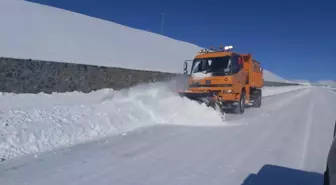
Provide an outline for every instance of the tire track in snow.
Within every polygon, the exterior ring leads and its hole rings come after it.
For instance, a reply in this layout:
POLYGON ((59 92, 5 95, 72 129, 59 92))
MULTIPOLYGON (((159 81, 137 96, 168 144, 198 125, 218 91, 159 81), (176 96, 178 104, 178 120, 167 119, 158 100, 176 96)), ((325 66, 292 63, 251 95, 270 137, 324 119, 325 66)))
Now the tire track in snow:
POLYGON ((316 99, 315 101, 311 101, 308 110, 308 115, 306 123, 305 131, 305 135, 303 145, 302 153, 300 163, 300 168, 303 169, 305 164, 306 156, 308 145, 311 134, 311 129, 313 121, 313 115, 315 103, 316 99))
POLYGON ((298 99, 302 97, 311 92, 311 88, 306 88, 308 89, 303 89, 291 92, 287 92, 283 94, 280 94, 272 96, 268 96, 266 101, 262 104, 260 108, 253 108, 253 107, 246 109, 245 113, 242 115, 227 114, 225 117, 225 121, 229 121, 229 125, 245 125, 258 120, 262 117, 271 117, 281 109, 286 106, 294 102, 298 99))
MULTIPOLYGON (((311 121, 309 137, 308 138, 307 145, 303 145, 305 136, 303 133, 301 142, 302 144, 302 150, 305 147, 306 152, 301 154, 304 155, 304 160, 301 167, 302 170, 319 172, 324 173, 328 153, 330 146, 332 142, 332 138, 334 125, 336 118, 335 112, 336 108, 336 93, 327 90, 322 88, 315 88, 314 94, 307 102, 314 101, 314 106, 313 110, 310 114, 312 121, 311 121)), ((305 133, 306 127, 302 127, 303 131, 301 131, 305 133)), ((306 122, 303 126, 309 126, 306 122)), ((308 120, 307 110, 305 116, 306 114, 308 120)), ((309 105, 307 105, 308 110, 309 105)))
MULTIPOLYGON (((225 151, 225 156, 230 158, 231 155, 232 159, 226 165, 231 169, 226 169, 226 173, 225 176, 237 176, 234 178, 242 178, 252 172, 257 172, 264 164, 276 164, 285 166, 288 164, 294 164, 297 160, 296 155, 288 151, 283 144, 283 139, 286 139, 286 135, 285 129, 292 128, 292 123, 287 122, 291 120, 293 113, 289 111, 286 111, 287 107, 295 107, 300 108, 300 104, 311 92, 311 88, 303 91, 287 94, 285 103, 282 96, 269 100, 270 105, 274 103, 279 105, 273 110, 279 112, 270 116, 263 116, 258 113, 265 111, 260 109, 255 109, 255 115, 254 120, 246 124, 239 128, 240 130, 234 131, 240 134, 233 137, 245 141, 243 145, 237 142, 237 146, 232 152, 225 151), (245 173, 245 175, 237 175, 238 170, 241 173, 245 173), (290 161, 285 157, 290 156, 290 161), (235 152, 235 156, 231 154, 235 152), (264 125, 261 127, 260 127, 262 123, 264 125), (255 159, 257 160, 250 160, 255 159)), ((297 146, 295 149, 298 150, 297 146)), ((247 117, 246 119, 251 119, 247 117)))

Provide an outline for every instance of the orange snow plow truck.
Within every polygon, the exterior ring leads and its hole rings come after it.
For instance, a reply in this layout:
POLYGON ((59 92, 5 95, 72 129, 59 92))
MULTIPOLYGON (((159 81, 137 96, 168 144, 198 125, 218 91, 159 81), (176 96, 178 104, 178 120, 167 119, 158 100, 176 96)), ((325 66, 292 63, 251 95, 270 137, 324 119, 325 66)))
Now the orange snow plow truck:
POLYGON ((185 91, 179 92, 180 96, 189 98, 217 109, 218 107, 221 112, 223 112, 227 109, 232 110, 235 114, 240 114, 244 113, 245 107, 247 105, 251 105, 254 107, 260 107, 262 99, 262 88, 264 84, 263 75, 263 70, 260 63, 253 59, 251 54, 241 54, 231 51, 232 46, 225 46, 225 48, 221 47, 219 50, 209 49, 202 49, 194 59, 185 61, 184 66, 184 74, 188 74, 188 89, 185 91), (188 61, 192 62, 190 69, 188 71, 188 61))

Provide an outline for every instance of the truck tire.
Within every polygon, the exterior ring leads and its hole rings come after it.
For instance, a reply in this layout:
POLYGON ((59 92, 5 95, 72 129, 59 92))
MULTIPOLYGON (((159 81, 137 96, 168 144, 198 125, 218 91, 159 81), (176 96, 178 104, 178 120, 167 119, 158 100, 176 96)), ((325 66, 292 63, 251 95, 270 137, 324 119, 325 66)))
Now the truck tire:
POLYGON ((252 106, 255 107, 259 107, 257 108, 261 107, 262 99, 262 92, 259 88, 257 91, 256 89, 253 93, 253 97, 252 95, 253 99, 253 101, 252 106))
POLYGON ((234 107, 234 112, 237 114, 243 114, 245 110, 245 104, 246 96, 244 91, 242 91, 240 98, 240 99, 237 106, 234 107))

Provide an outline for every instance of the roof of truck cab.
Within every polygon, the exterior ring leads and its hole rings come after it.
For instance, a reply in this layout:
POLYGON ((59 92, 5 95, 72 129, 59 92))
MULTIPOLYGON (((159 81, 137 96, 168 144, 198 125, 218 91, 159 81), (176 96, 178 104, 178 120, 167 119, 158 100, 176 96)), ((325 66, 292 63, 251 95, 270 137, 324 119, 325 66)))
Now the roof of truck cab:
POLYGON ((194 57, 197 58, 212 58, 217 57, 230 56, 234 53, 232 52, 226 52, 220 51, 222 52, 212 52, 199 54, 194 57))
MULTIPOLYGON (((212 52, 199 54, 195 56, 195 59, 206 58, 213 58, 217 57, 230 56, 233 54, 235 54, 243 56, 245 55, 245 56, 248 54, 242 54, 234 52, 225 52, 222 51, 218 52, 212 52)), ((260 64, 260 62, 259 62, 254 59, 252 59, 252 61, 257 63, 260 64)))

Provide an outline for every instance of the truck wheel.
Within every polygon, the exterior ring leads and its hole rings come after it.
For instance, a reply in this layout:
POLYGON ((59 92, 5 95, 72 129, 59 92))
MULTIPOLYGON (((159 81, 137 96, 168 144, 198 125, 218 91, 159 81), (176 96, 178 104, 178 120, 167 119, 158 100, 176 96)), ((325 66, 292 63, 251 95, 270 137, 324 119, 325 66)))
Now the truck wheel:
POLYGON ((245 92, 242 92, 241 95, 240 99, 237 106, 234 108, 234 112, 237 114, 241 114, 244 113, 245 107, 245 101, 246 97, 245 96, 245 92))
POLYGON ((257 90, 253 92, 253 98, 254 96, 252 106, 255 107, 259 107, 261 106, 262 98, 261 90, 257 90))

